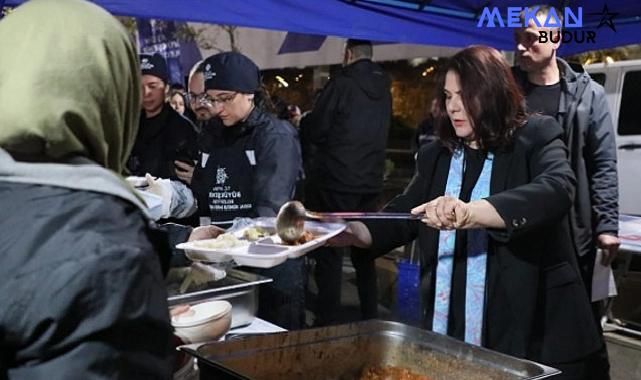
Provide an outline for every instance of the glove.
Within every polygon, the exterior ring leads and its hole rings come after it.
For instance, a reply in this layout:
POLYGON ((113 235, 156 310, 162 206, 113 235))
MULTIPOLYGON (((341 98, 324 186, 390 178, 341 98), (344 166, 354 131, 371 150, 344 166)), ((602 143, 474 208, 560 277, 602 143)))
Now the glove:
POLYGON ((166 179, 154 179, 148 172, 145 177, 146 177, 148 184, 147 191, 153 194, 157 195, 162 198, 161 218, 166 218, 170 216, 171 210, 171 203, 173 196, 173 187, 170 180, 166 179))

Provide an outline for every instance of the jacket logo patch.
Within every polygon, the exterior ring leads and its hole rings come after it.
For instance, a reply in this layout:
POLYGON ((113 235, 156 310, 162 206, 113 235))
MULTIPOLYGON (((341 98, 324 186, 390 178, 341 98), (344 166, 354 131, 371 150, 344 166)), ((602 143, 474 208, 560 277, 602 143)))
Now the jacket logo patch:
POLYGON ((207 153, 201 153, 201 163, 200 161, 201 168, 205 168, 209 157, 209 154, 207 153))
POLYGON ((220 166, 217 170, 216 177, 216 184, 219 185, 224 185, 227 179, 229 178, 227 174, 226 173, 226 168, 221 168, 220 166))
POLYGON ((247 157, 250 164, 250 165, 255 166, 256 164, 255 151, 253 150, 246 150, 245 152, 247 157))

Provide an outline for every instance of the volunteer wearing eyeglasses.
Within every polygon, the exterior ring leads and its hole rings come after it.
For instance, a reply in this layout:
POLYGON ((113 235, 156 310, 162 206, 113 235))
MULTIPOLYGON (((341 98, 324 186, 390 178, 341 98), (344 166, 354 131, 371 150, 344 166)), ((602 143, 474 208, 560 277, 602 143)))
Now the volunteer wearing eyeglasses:
MULTIPOLYGON (((208 57, 203 63, 206 94, 199 97, 197 101, 207 104, 216 116, 206 126, 199 137, 201 149, 201 155, 193 176, 192 187, 198 200, 201 217, 209 218, 213 224, 228 228, 236 217, 275 216, 282 204, 292 199, 301 167, 301 154, 297 132, 292 125, 267 112, 262 105, 265 95, 261 88, 259 68, 247 57, 237 52, 225 52, 208 57)), ((275 268, 256 270, 256 272, 275 279, 273 283, 261 289, 258 316, 289 329, 299 328, 302 322, 304 294, 302 260, 288 260, 275 268)))

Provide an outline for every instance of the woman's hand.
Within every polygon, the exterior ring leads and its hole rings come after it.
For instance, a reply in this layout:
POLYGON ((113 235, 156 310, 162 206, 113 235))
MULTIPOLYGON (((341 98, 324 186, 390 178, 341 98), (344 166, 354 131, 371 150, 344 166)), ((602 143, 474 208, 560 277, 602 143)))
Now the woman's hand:
POLYGON ((372 243, 372 237, 367 227, 361 222, 355 221, 357 222, 348 222, 345 230, 336 236, 327 241, 327 246, 338 247, 344 247, 353 246, 361 248, 369 248, 372 243))
POLYGON ((421 220, 427 225, 436 229, 451 229, 464 228, 466 222, 469 218, 468 204, 456 198, 446 196, 442 196, 422 205, 418 206, 410 211, 414 214, 419 214, 424 213, 425 217, 421 220))
POLYGON ((414 214, 418 214, 425 213, 425 218, 421 221, 430 227, 441 230, 454 229, 493 228, 504 228, 505 224, 503 220, 498 214, 493 206, 485 200, 479 200, 467 203, 457 198, 446 196, 441 196, 431 201, 416 207, 410 211, 414 214))

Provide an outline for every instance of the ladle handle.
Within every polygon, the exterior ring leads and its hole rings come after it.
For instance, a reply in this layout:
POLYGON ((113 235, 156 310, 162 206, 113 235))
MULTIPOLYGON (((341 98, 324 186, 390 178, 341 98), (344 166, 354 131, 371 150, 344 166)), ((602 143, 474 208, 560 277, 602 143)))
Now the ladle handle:
POLYGON ((414 220, 419 220, 425 217, 425 214, 398 213, 392 212, 315 212, 307 211, 306 216, 310 219, 324 220, 333 219, 391 219, 414 220))

